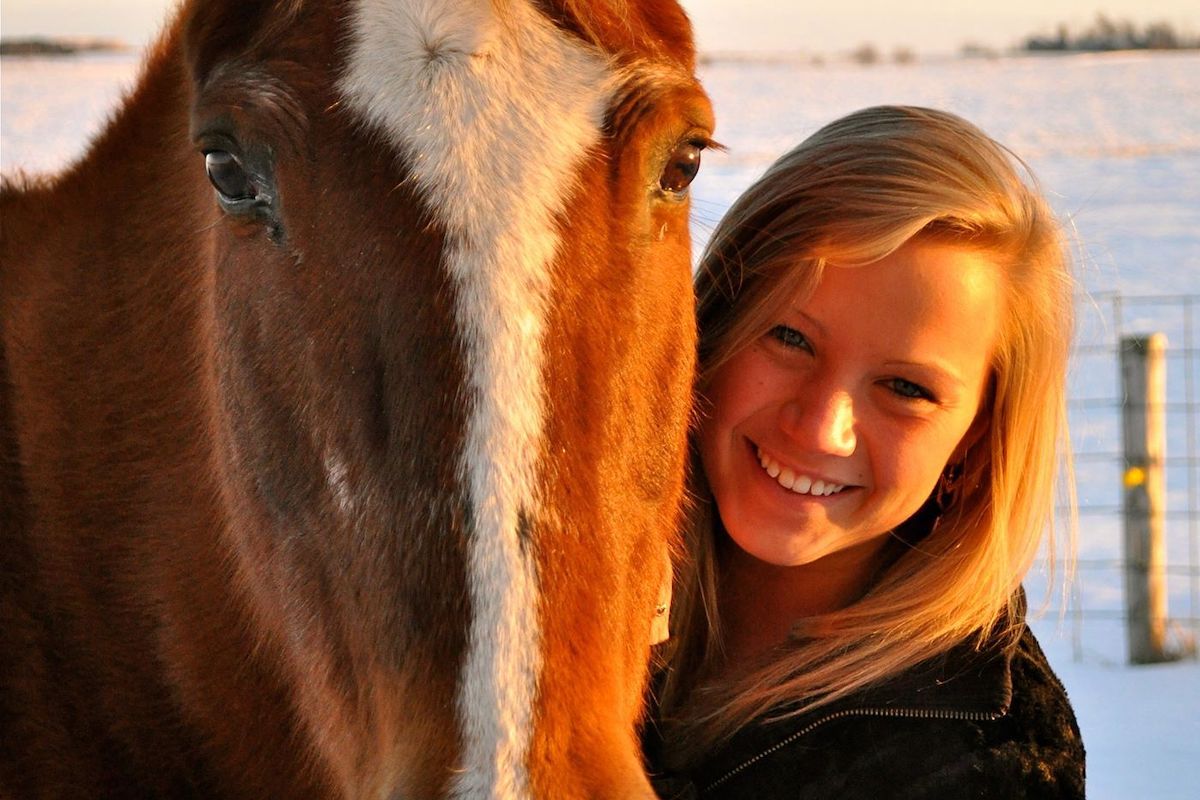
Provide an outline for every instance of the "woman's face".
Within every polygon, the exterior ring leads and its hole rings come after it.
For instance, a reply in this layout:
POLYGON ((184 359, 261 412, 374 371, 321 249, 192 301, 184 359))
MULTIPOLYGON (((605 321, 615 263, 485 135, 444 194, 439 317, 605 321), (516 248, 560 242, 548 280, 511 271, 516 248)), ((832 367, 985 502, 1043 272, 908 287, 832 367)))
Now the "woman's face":
POLYGON ((986 255, 956 246, 930 242, 910 242, 890 256, 865 268, 828 267, 811 298, 789 303, 766 332, 718 369, 706 389, 711 409, 700 430, 700 456, 723 522, 734 543, 756 559, 780 566, 798 566, 853 547, 870 551, 928 498, 947 463, 962 456, 986 386, 1001 313, 998 270, 986 255))

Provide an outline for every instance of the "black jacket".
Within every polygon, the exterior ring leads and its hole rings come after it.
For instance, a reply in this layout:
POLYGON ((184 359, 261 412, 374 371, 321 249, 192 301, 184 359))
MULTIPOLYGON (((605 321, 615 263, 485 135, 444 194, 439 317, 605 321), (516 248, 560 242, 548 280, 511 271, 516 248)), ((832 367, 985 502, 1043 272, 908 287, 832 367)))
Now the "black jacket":
POLYGON ((965 644, 880 686, 814 712, 780 722, 750 725, 689 775, 667 775, 658 770, 662 745, 652 719, 645 737, 647 759, 660 796, 666 800, 694 798, 729 800, 945 800, 1042 798, 1067 799, 1084 798, 1084 751, 1077 723, 1063 687, 1051 669, 1033 634, 1025 627, 1016 647, 985 649, 982 653, 965 644))

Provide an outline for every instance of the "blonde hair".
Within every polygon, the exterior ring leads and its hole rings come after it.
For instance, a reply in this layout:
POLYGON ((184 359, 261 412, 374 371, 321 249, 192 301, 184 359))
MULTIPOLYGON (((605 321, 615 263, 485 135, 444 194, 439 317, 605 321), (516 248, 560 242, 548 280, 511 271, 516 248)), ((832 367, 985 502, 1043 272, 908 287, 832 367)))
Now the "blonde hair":
POLYGON ((735 203, 717 227, 702 259, 696 285, 700 330, 700 402, 713 371, 768 329, 784 303, 815 288, 827 263, 864 268, 914 239, 955 243, 985 253, 1003 274, 1005 310, 992 365, 991 385, 981 407, 983 433, 967 453, 956 499, 936 518, 932 499, 895 536, 909 541, 861 599, 842 609, 802 621, 787 646, 751 675, 723 684, 709 677, 720 658, 720 621, 717 614, 716 514, 696 458, 688 559, 678 582, 673 620, 677 643, 660 697, 662 724, 675 766, 687 765, 754 718, 800 714, 894 675, 974 635, 979 644, 992 635, 1017 636, 1021 614, 1011 603, 1043 537, 1051 528, 1060 468, 1070 486, 1064 383, 1072 331, 1072 284, 1061 230, 1021 161, 970 123, 949 113, 914 107, 875 107, 832 122, 774 163, 735 203))

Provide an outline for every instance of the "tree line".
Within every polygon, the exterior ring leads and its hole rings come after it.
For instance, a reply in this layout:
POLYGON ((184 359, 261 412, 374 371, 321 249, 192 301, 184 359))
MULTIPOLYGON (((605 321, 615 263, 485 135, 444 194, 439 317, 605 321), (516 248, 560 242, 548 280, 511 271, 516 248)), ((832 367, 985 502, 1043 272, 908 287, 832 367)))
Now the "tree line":
POLYGON ((1037 35, 1026 38, 1022 46, 1023 50, 1031 52, 1097 52, 1121 50, 1172 50, 1200 48, 1200 37, 1188 35, 1179 31, 1169 22, 1151 22, 1141 27, 1129 20, 1115 20, 1103 14, 1099 14, 1094 22, 1081 32, 1071 32, 1066 24, 1060 24, 1054 35, 1046 36, 1037 35))

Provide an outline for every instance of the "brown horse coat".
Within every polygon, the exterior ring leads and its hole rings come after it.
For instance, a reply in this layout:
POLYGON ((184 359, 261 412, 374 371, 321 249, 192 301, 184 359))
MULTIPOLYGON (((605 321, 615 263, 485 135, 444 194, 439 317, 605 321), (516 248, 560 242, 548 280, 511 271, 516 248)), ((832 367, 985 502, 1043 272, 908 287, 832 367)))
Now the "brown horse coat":
POLYGON ((694 348, 685 192, 713 123, 694 77, 689 25, 674 1, 587 3, 570 0, 192 0, 149 53, 140 82, 82 160, 57 177, 4 183, 0 209, 0 797, 328 797, 651 798, 634 738, 662 564, 680 504, 694 348))

